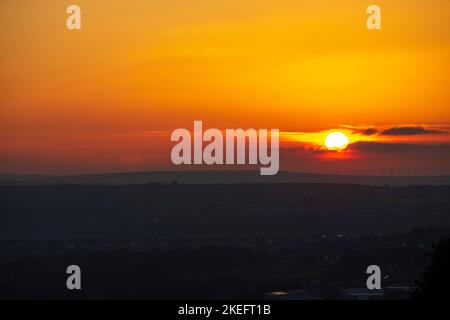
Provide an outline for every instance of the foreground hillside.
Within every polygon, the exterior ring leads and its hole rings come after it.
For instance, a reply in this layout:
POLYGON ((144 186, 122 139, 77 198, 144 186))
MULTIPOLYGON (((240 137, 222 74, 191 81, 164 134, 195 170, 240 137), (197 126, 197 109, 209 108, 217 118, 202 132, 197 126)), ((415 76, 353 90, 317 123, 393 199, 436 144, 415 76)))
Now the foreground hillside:
POLYGON ((91 239, 216 238, 250 237, 264 235, 299 237, 309 234, 352 234, 402 232, 416 226, 428 227, 434 225, 442 227, 450 226, 450 187, 385 187, 326 184, 269 184, 199 185, 149 184, 132 186, 20 186, 0 187, 0 239, 38 240, 43 239, 91 239))

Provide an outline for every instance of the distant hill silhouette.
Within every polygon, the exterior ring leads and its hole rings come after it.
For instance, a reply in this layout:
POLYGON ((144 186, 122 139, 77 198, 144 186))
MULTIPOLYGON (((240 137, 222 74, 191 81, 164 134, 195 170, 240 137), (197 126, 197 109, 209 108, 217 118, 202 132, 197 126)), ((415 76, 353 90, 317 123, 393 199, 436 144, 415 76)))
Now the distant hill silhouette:
POLYGON ((171 183, 176 182, 182 184, 218 184, 222 183, 226 184, 245 183, 324 183, 345 184, 378 185, 406 186, 411 185, 450 185, 450 176, 374 176, 352 175, 336 175, 290 172, 284 171, 275 176, 263 176, 259 175, 259 171, 157 171, 153 172, 115 173, 76 175, 56 176, 40 175, 0 174, 0 185, 122 185, 156 183, 171 183))

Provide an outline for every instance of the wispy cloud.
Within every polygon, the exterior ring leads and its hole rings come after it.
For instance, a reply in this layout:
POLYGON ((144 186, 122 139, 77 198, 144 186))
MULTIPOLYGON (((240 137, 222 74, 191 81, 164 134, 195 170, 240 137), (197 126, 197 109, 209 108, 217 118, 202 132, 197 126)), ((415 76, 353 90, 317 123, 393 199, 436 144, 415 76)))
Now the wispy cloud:
POLYGON ((375 135, 379 132, 377 128, 370 127, 372 128, 365 128, 353 129, 352 133, 353 132, 354 133, 360 134, 364 136, 370 136, 375 135))
POLYGON ((439 130, 434 129, 430 129, 420 126, 402 126, 400 127, 393 127, 385 130, 380 133, 381 135, 392 136, 408 136, 413 135, 434 134, 443 134, 447 132, 439 130))

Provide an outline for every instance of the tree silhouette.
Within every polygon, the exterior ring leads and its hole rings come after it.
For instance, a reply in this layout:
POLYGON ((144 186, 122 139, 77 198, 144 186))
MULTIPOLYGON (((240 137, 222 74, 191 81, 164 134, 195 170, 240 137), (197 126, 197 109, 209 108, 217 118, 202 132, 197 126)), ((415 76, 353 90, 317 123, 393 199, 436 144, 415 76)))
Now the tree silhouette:
POLYGON ((413 293, 413 299, 441 299, 450 295, 450 238, 449 238, 434 246, 431 255, 431 263, 425 269, 421 279, 416 282, 417 287, 413 293))

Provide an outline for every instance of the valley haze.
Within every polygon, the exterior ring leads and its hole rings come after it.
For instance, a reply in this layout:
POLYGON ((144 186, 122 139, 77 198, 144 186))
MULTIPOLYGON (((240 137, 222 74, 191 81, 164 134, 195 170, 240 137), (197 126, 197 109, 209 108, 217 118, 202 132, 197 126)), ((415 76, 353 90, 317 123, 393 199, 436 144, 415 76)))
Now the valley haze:
POLYGON ((117 173, 108 173, 73 175, 38 175, 16 174, 0 174, 0 185, 121 185, 155 183, 205 184, 229 184, 250 183, 254 184, 265 183, 326 183, 345 184, 407 186, 412 185, 450 185, 450 176, 446 175, 438 176, 380 176, 358 175, 340 175, 305 173, 297 172, 281 171, 275 176, 260 176, 258 171, 163 171, 141 172, 117 173))

